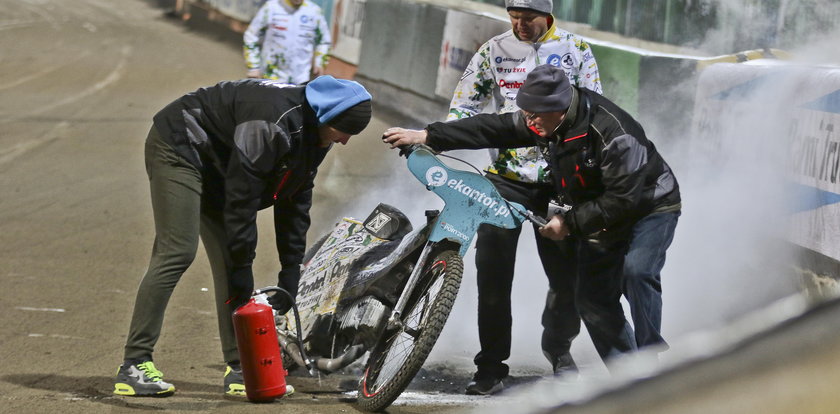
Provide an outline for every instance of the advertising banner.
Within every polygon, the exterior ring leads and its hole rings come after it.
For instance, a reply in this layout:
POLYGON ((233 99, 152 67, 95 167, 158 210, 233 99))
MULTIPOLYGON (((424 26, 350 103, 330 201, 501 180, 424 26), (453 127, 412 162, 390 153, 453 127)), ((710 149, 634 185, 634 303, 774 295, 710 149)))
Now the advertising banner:
POLYGON ((439 96, 446 98, 450 98, 458 82, 461 78, 470 60, 481 45, 494 36, 511 29, 509 22, 492 17, 454 10, 447 10, 446 19, 441 47, 435 93, 439 96))
MULTIPOLYGON (((776 193, 772 199, 754 199, 756 213, 775 207, 761 204, 770 201, 784 206, 790 217, 779 217, 777 222, 768 222, 766 226, 789 225, 788 236, 791 242, 840 262, 840 129, 840 68, 797 65, 757 61, 743 64, 716 64, 703 71, 699 81, 693 120, 691 150, 695 165, 713 166, 721 171, 728 167, 740 166, 739 171, 750 169, 763 173, 749 178, 753 181, 743 191, 765 188, 776 193), (774 171, 782 172, 778 181, 774 171)), ((727 175, 707 177, 711 180, 727 180, 727 175)))

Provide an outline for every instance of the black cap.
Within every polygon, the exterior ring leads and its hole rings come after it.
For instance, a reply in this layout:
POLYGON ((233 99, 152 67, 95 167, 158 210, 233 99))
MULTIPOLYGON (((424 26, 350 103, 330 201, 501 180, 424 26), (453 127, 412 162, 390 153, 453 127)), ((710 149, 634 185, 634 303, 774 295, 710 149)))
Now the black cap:
POLYGON ((572 87, 564 70, 548 64, 537 67, 528 74, 516 97, 516 103, 519 108, 533 113, 560 112, 568 110, 573 96, 572 87))
POLYGON ((328 125, 342 132, 353 135, 357 135, 365 129, 371 119, 372 113, 370 100, 365 100, 347 109, 327 122, 328 125))

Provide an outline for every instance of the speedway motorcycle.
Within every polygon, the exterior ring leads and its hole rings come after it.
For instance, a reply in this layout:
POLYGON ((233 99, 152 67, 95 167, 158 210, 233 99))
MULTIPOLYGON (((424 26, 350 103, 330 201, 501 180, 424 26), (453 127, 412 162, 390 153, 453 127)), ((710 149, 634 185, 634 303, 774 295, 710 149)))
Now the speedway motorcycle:
POLYGON ((444 200, 443 211, 426 210, 426 224, 415 230, 406 216, 396 208, 381 203, 363 222, 346 217, 306 252, 299 287, 296 309, 278 320, 277 331, 286 365, 296 365, 326 373, 336 372, 370 352, 358 387, 358 405, 367 412, 384 410, 404 391, 426 360, 447 321, 459 289, 463 270, 463 260, 480 224, 486 223, 505 228, 515 228, 528 219, 544 222, 520 205, 503 199, 489 180, 478 173, 449 168, 428 146, 417 145, 404 148, 409 170, 428 189, 444 200))

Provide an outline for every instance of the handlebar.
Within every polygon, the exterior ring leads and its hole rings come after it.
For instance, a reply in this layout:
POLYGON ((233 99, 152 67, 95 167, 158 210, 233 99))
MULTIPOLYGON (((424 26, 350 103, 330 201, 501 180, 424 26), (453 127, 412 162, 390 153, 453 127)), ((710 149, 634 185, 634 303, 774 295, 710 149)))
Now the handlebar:
POLYGON ((571 208, 571 206, 563 204, 564 205, 558 205, 554 204, 550 206, 548 213, 548 217, 544 218, 535 214, 529 210, 520 211, 520 213, 533 223, 541 227, 542 227, 548 224, 548 220, 555 215, 565 215, 571 208))
POLYGON ((407 158, 415 151, 419 149, 424 149, 436 155, 440 153, 439 152, 424 144, 408 144, 410 145, 398 146, 400 156, 404 156, 407 158))
POLYGON ((537 225, 541 227, 547 226, 548 222, 545 218, 538 216, 531 211, 530 210, 526 210, 522 213, 528 220, 537 225))

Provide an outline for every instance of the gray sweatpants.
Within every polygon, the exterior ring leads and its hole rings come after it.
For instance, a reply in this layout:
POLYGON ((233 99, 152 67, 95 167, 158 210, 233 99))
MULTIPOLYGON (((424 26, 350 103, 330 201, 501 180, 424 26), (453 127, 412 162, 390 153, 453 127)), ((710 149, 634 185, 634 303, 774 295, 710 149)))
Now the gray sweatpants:
POLYGON ((229 258, 226 247, 225 236, 220 213, 217 218, 201 212, 202 175, 195 167, 177 154, 171 146, 163 141, 156 129, 152 126, 145 145, 145 156, 146 168, 150 181, 151 197, 156 233, 149 267, 139 286, 124 354, 126 359, 150 358, 160 334, 166 307, 176 284, 195 258, 200 237, 204 244, 213 276, 215 297, 223 356, 226 362, 239 361, 231 317, 233 308, 225 303, 229 296, 227 278, 229 258))

